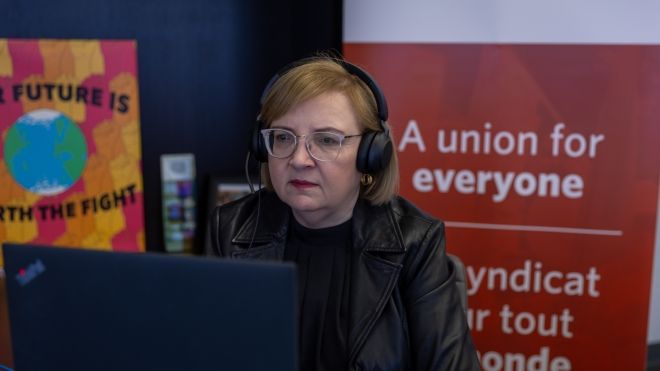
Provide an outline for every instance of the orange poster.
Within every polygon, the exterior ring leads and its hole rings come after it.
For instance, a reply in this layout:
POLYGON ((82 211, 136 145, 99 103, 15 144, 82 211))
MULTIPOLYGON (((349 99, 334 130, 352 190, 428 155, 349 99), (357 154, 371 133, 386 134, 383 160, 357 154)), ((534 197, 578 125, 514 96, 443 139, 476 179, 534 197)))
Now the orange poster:
MULTIPOLYGON (((0 40, 0 242, 27 243, 111 250, 144 251, 143 189, 142 183, 136 45, 133 41, 68 40, 0 40)), ((4 283, 0 274, 0 365, 11 363, 7 310, 4 295, 4 283)))
POLYGON ((346 58, 365 67, 380 83, 390 104, 390 120, 400 160, 402 194, 447 223, 447 249, 462 258, 467 268, 470 324, 484 370, 642 370, 645 362, 649 300, 658 197, 660 146, 660 45, 581 45, 358 43, 345 43, 346 58))

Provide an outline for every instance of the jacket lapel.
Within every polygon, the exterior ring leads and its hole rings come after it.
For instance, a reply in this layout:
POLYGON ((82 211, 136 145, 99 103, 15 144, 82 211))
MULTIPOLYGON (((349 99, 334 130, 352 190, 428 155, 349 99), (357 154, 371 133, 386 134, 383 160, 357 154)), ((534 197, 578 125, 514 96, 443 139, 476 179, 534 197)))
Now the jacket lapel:
POLYGON ((290 214, 288 206, 279 200, 273 193, 268 192, 261 190, 259 195, 260 199, 257 206, 232 238, 232 242, 240 247, 233 251, 231 255, 235 258, 241 258, 263 260, 283 260, 286 237, 288 230, 290 214))
POLYGON ((380 316, 397 283, 402 266, 400 262, 405 252, 398 227, 394 220, 391 209, 387 206, 375 207, 364 201, 359 201, 354 211, 353 220, 353 245, 351 273, 350 310, 348 343, 349 349, 349 359, 352 365, 369 333, 380 316))

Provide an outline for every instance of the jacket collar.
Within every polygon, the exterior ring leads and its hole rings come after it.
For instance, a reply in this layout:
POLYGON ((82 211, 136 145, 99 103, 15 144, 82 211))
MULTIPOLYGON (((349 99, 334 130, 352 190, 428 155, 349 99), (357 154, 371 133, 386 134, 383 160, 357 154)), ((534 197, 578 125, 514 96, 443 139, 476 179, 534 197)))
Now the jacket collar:
POLYGON ((262 190, 257 193, 257 205, 249 216, 242 225, 237 229, 237 233, 232 239, 233 243, 238 244, 263 243, 273 241, 284 241, 288 230, 290 214, 290 208, 280 200, 274 193, 262 190))
POLYGON ((367 252, 404 252, 405 248, 402 237, 391 208, 387 205, 381 206, 373 206, 367 200, 359 199, 354 209, 353 220, 353 244, 354 248, 363 249, 367 252))
MULTIPOLYGON (((393 253, 405 251, 402 237, 391 208, 384 206, 374 206, 364 199, 359 199, 354 209, 352 218, 353 238, 352 244, 353 248, 369 252, 388 252, 393 253)), ((237 244, 264 243, 275 241, 285 241, 287 235, 291 214, 289 206, 283 203, 274 193, 261 190, 257 196, 262 198, 257 201, 257 206, 232 238, 232 242, 237 244)))

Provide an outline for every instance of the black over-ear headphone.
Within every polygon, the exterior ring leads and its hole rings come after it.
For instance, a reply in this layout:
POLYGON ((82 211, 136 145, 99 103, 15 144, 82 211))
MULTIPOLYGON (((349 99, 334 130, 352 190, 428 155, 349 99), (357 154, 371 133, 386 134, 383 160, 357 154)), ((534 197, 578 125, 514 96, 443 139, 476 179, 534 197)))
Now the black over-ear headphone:
MULTIPOLYGON (((366 84, 376 101, 378 117, 382 131, 369 131, 362 134, 362 138, 358 149, 356 165, 359 172, 366 174, 376 174, 386 168, 392 156, 393 145, 390 139, 389 130, 387 123, 388 115, 387 103, 383 94, 376 82, 366 71, 344 60, 332 58, 313 57, 296 61, 286 66, 270 79, 261 96, 260 104, 262 108, 266 97, 276 81, 291 69, 314 61, 329 60, 341 65, 347 72, 357 77, 366 84)), ((260 162, 267 162, 268 154, 261 132, 265 125, 258 116, 251 139, 250 148, 251 155, 260 162)))

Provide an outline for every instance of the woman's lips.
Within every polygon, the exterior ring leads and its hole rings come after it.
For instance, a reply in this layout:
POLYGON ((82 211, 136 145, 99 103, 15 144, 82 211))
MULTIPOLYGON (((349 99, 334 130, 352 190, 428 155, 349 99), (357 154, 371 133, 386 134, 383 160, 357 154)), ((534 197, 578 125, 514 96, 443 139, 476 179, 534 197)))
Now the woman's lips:
POLYGON ((317 186, 317 184, 303 180, 298 179, 294 179, 289 182, 290 184, 296 188, 301 189, 305 189, 317 186))

